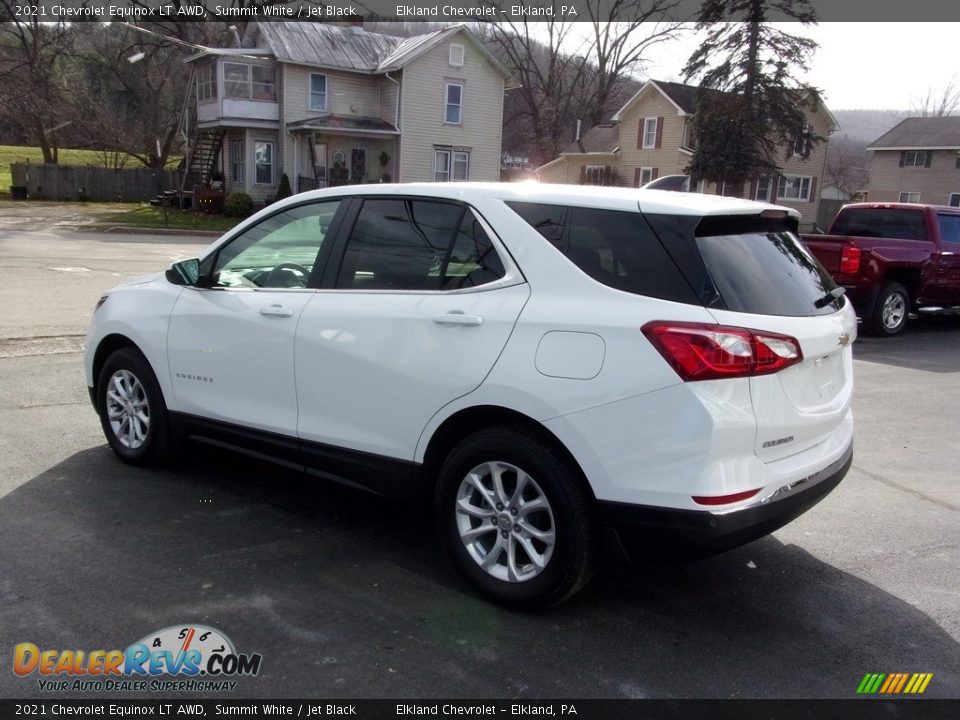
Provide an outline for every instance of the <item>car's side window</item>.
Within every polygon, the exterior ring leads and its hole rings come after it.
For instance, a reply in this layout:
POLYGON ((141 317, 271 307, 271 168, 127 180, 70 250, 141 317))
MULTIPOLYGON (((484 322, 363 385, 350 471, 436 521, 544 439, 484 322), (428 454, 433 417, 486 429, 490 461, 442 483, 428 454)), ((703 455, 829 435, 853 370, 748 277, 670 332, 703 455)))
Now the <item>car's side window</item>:
POLYGON ((383 199, 376 198, 364 201, 349 239, 335 287, 344 289, 399 290, 450 290, 476 286, 503 277, 504 270, 490 240, 470 210, 459 204, 422 200, 393 198, 383 199))
POLYGON ((213 270, 214 286, 232 288, 292 288, 305 287, 340 204, 339 199, 296 206, 271 216, 243 232, 219 251, 213 270))

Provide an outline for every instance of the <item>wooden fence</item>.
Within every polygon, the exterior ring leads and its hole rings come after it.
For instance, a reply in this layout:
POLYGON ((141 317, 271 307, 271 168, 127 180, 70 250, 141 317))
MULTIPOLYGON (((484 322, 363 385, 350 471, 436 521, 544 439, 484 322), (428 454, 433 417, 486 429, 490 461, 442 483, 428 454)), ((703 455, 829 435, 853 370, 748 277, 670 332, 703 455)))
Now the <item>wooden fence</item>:
POLYGON ((12 173, 12 188, 25 187, 28 198, 57 200, 132 201, 146 201, 165 190, 177 189, 179 180, 178 172, 174 170, 153 170, 146 168, 122 169, 118 170, 94 166, 70 166, 47 164, 15 163, 10 165, 12 173))

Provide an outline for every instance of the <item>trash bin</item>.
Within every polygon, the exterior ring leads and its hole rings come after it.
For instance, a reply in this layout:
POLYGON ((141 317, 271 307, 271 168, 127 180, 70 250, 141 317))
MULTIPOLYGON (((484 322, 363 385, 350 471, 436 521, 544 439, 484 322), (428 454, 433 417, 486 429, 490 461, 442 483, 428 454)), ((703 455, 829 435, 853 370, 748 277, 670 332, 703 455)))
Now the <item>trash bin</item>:
POLYGON ((12 200, 26 200, 28 196, 27 190, 27 186, 10 186, 10 192, 12 200))

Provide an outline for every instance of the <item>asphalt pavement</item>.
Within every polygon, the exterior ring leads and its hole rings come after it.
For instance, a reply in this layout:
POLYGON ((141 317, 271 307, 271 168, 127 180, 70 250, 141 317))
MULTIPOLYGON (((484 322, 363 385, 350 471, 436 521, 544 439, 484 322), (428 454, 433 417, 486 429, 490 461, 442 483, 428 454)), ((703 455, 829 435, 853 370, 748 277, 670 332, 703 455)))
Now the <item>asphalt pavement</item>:
MULTIPOLYGON (((852 698, 865 672, 933 672, 926 697, 960 698, 960 504, 958 420, 960 416, 960 318, 924 318, 895 340, 859 339, 855 347, 857 441, 853 468, 838 489, 810 512, 771 536, 721 556, 688 564, 630 568, 608 561, 588 588, 558 608, 534 615, 510 612, 478 599, 443 560, 432 529, 415 511, 276 467, 193 445, 171 468, 144 470, 126 467, 107 449, 86 395, 79 349, 87 319, 98 296, 124 276, 163 268, 172 261, 196 255, 210 239, 102 235, 57 230, 0 232, 0 559, 0 658, 24 641, 59 649, 120 649, 164 627, 197 623, 223 630, 241 652, 263 654, 262 668, 223 697, 462 698, 852 698)), ((0 698, 46 697, 34 677, 19 678, 0 666, 0 698)))

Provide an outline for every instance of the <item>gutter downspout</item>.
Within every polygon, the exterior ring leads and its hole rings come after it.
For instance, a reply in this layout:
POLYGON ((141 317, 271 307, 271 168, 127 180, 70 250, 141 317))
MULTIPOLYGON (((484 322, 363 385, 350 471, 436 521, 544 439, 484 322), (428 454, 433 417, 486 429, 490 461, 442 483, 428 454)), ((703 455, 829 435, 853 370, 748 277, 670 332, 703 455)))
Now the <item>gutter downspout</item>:
MULTIPOLYGON (((391 77, 389 71, 385 71, 385 77, 397 86, 397 95, 395 105, 395 124, 398 130, 401 131, 400 114, 401 85, 399 81, 391 77)), ((400 152, 400 146, 402 139, 402 131, 401 135, 397 136, 396 145, 394 153, 395 158, 400 152)), ((399 159, 396 162, 395 172, 396 176, 395 182, 401 182, 399 159)))

